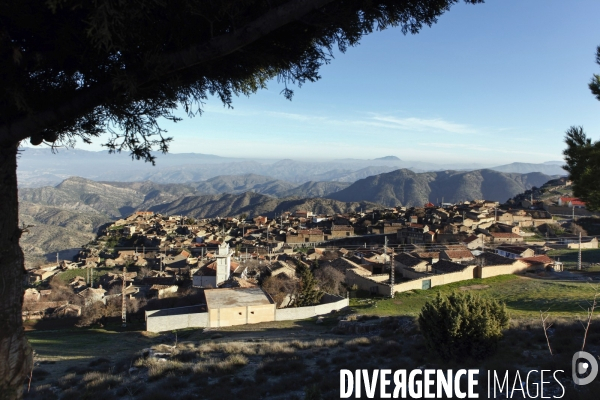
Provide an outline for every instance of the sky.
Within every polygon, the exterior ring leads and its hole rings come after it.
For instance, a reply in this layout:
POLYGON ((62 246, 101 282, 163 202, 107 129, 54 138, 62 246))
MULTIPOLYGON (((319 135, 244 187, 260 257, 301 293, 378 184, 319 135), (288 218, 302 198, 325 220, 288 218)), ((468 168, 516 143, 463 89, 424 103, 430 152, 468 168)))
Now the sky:
MULTIPOLYGON (((564 132, 572 125, 581 125, 595 141, 600 135, 599 103, 586 86, 594 73, 600 73, 600 66, 595 63, 595 51, 600 42, 600 0, 487 0, 483 5, 456 4, 431 27, 425 27, 419 34, 404 36, 399 29, 391 29, 365 36, 359 45, 342 54, 338 52, 331 64, 321 67, 319 81, 296 88, 293 100, 288 102, 280 93, 282 86, 275 81, 269 83, 269 88, 248 97, 234 98, 233 109, 227 109, 215 98, 208 98, 203 115, 174 124, 166 122, 161 124, 175 140, 170 148, 173 153, 190 152, 238 157, 311 159, 374 158, 393 155, 402 159, 432 162, 468 162, 492 165, 520 162, 537 163, 562 159, 564 132)), ((80 145, 81 149, 100 150, 100 139, 92 145, 80 145)))

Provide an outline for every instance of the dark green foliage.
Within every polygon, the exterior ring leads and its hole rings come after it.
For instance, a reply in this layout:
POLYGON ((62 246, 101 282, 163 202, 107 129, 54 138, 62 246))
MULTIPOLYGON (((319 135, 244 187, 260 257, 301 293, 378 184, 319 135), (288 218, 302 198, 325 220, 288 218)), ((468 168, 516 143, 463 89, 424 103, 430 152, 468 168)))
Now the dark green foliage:
POLYGON ((509 318, 504 304, 495 300, 484 298, 470 294, 451 293, 447 298, 438 293, 437 297, 424 305, 418 318, 419 326, 424 336, 427 347, 444 359, 461 360, 470 357, 482 359, 492 354, 496 349, 499 341, 502 337, 502 331, 509 326, 509 318))
MULTIPOLYGON (((592 143, 591 139, 587 138, 582 127, 571 126, 566 132, 565 141, 568 147, 563 152, 567 164, 563 168, 569 172, 569 177, 573 182, 573 194, 585 202, 588 210, 595 211, 600 210, 600 141, 592 143)), ((598 100, 600 100, 600 75, 594 74, 589 84, 589 88, 598 100)), ((598 46, 596 53, 596 63, 600 66, 600 46, 598 46)))
MULTIPOLYGON (((600 100, 600 75, 596 74, 594 74, 589 84, 589 87, 593 95, 594 94, 598 100, 600 100)), ((600 65, 600 46, 597 47, 596 56, 596 63, 600 65)))
MULTIPOLYGON (((7 85, 1 95, 0 140, 13 144, 30 137, 32 143, 74 144, 78 136, 86 143, 108 131, 112 134, 106 145, 111 151, 130 150, 133 157, 153 161, 152 147, 167 151, 170 140, 157 123, 160 118, 177 121, 174 111, 180 106, 191 116, 201 113, 203 102, 211 95, 216 96, 229 107, 234 96, 251 94, 264 87, 270 79, 277 78, 285 84, 283 95, 290 99, 294 93, 286 85, 318 81, 320 66, 331 62, 333 49, 345 50, 358 44, 363 36, 377 30, 399 26, 404 33, 416 34, 423 26, 431 25, 458 0, 406 0, 340 1, 314 0, 299 2, 280 0, 232 0, 210 1, 201 0, 90 2, 70 0, 1 0, 0 23, 2 27, 0 73, 7 85)), ((476 4, 482 0, 465 0, 476 4)))
POLYGON ((300 272, 301 277, 300 290, 297 298, 294 304, 295 306, 299 307, 316 305, 320 303, 320 301, 324 294, 322 291, 318 290, 318 283, 314 276, 308 267, 302 266, 300 272))
POLYGON ((568 147, 563 152, 567 165, 563 168, 568 171, 570 179, 573 181, 573 194, 577 197, 586 202, 586 208, 589 210, 600 210, 600 141, 592 143, 591 139, 586 136, 582 127, 573 127, 567 129, 565 141, 568 147))

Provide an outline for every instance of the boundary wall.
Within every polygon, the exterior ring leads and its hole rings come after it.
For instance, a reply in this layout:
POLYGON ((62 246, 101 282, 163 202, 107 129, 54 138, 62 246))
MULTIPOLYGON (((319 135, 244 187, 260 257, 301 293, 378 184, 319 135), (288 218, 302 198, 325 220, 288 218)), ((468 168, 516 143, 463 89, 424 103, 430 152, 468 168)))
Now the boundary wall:
POLYGON ((280 309, 276 309, 275 314, 275 321, 293 320, 310 318, 315 316, 327 314, 341 309, 349 305, 349 299, 334 295, 325 294, 322 299, 322 303, 315 306, 297 307, 293 307, 280 309))
MULTIPOLYGON (((169 331, 177 329, 210 327, 211 325, 208 311, 201 311, 201 306, 190 306, 167 309, 148 311, 145 312, 146 322, 146 330, 150 332, 158 332, 169 331)), ((259 322, 279 321, 304 319, 326 314, 342 309, 349 305, 349 299, 337 295, 325 294, 322 299, 320 304, 315 306, 299 307, 295 307, 280 309, 276 309, 274 314, 269 321, 264 320, 259 322)), ((246 323, 234 323, 237 321, 229 321, 232 323, 222 326, 239 325, 243 325, 246 323)))
POLYGON ((200 306, 189 306, 187 307, 182 307, 167 309, 148 311, 145 312, 146 324, 146 330, 150 332, 158 332, 195 327, 209 327, 209 316, 207 312, 202 312, 200 306))

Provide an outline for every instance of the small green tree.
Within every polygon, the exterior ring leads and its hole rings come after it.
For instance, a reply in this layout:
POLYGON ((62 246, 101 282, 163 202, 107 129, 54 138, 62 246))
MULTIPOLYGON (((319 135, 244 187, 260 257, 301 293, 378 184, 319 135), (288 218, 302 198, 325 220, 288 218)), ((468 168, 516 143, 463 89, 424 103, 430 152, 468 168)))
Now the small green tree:
POLYGON ((300 290, 297 298, 295 304, 298 307, 315 305, 319 303, 324 294, 323 292, 318 289, 318 283, 311 271, 307 267, 300 264, 299 268, 301 268, 300 274, 301 278, 300 286, 300 290))
POLYGON ((444 359, 462 360, 468 357, 482 359, 490 355, 497 349, 497 345, 503 334, 502 331, 509 326, 509 318, 504 303, 470 294, 462 294, 455 292, 446 297, 438 293, 436 298, 426 303, 422 309, 418 318, 419 326, 424 336, 427 347, 444 359))

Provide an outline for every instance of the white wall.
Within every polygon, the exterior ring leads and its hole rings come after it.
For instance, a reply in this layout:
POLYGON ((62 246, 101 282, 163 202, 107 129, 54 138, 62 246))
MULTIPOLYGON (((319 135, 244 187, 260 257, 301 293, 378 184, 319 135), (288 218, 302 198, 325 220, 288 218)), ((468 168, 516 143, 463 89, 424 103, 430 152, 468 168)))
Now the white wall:
POLYGON ((339 310, 349 305, 349 300, 339 296, 330 295, 326 294, 322 300, 326 302, 326 303, 314 306, 300 307, 295 307, 280 309, 276 309, 275 314, 275 320, 278 321, 302 319, 310 318, 315 316, 327 314, 335 310, 339 310))
POLYGON ((208 312, 192 312, 186 313, 186 309, 192 311, 199 306, 195 306, 193 307, 183 307, 168 309, 150 311, 146 311, 146 330, 150 332, 156 332, 169 331, 177 329, 208 327, 209 325, 208 312))

